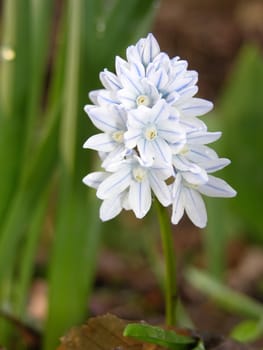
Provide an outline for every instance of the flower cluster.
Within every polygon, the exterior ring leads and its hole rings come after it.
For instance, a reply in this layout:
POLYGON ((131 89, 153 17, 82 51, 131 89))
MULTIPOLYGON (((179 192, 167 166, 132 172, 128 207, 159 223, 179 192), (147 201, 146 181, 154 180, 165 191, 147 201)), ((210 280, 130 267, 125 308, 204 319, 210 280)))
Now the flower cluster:
POLYGON ((151 207, 153 196, 164 206, 172 205, 171 222, 177 224, 185 211, 194 224, 199 227, 205 227, 207 220, 206 209, 201 194, 218 197, 232 197, 237 193, 224 181, 210 174, 224 167, 231 162, 227 159, 218 157, 217 153, 207 146, 221 137, 221 132, 209 132, 206 125, 198 118, 212 109, 212 103, 206 100, 194 97, 198 90, 197 83, 198 73, 187 69, 187 62, 177 57, 170 59, 166 53, 160 51, 159 45, 153 35, 149 34, 146 38, 140 39, 136 45, 127 48, 127 61, 117 56, 115 62, 116 74, 105 69, 99 76, 105 89, 92 91, 89 96, 93 104, 84 107, 92 123, 102 132, 91 137, 85 142, 84 147, 98 151, 104 171, 94 172, 86 176, 83 181, 86 185, 97 189, 97 197, 103 200, 100 210, 100 218, 104 221, 111 219, 118 215, 122 209, 133 211, 138 219, 144 217, 151 207))

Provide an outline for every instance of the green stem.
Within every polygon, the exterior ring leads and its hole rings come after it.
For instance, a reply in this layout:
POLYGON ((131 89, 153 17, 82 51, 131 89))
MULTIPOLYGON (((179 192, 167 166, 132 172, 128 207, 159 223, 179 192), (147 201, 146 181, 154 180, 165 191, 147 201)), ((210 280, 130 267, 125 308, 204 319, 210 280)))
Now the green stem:
POLYGON ((162 241, 163 252, 165 260, 165 294, 166 316, 166 324, 171 326, 176 324, 176 315, 178 300, 177 290, 176 273, 176 263, 175 254, 170 221, 166 209, 160 203, 156 201, 156 205, 157 209, 162 241))

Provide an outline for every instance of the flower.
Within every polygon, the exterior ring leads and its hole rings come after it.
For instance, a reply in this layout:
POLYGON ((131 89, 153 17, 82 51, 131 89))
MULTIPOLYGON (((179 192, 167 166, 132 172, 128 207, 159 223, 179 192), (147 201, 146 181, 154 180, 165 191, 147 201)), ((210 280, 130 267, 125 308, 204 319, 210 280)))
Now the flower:
POLYGON ((104 221, 112 219, 123 210, 132 210, 137 218, 143 218, 149 211, 154 197, 164 206, 172 205, 171 223, 177 224, 185 212, 196 226, 205 227, 207 220, 206 210, 202 195, 221 197, 233 197, 237 193, 226 182, 210 174, 228 165, 230 161, 224 158, 219 158, 216 152, 207 145, 221 137, 221 132, 209 132, 206 125, 199 117, 212 110, 213 104, 209 101, 196 97, 198 75, 196 71, 188 70, 188 62, 177 57, 170 59, 166 53, 162 52, 154 36, 150 33, 146 38, 142 38, 134 45, 128 47, 126 51, 127 60, 116 56, 115 65, 116 74, 106 69, 99 75, 104 88, 90 92, 89 97, 93 104, 85 106, 85 110, 94 126, 102 132, 92 136, 84 143, 84 147, 98 151, 103 171, 90 173, 82 180, 85 184, 97 190, 97 197, 101 199, 100 218, 104 221))
POLYGON ((107 220, 109 216, 109 213, 105 211, 105 207, 110 207, 109 203, 115 203, 111 210, 116 216, 122 208, 133 210, 137 218, 141 218, 145 216, 150 209, 152 200, 151 189, 162 205, 167 206, 171 204, 171 195, 165 181, 170 175, 169 169, 156 167, 153 162, 148 164, 142 161, 139 157, 132 155, 132 156, 118 163, 117 162, 108 167, 108 173, 98 172, 92 173, 88 175, 83 179, 84 183, 92 187, 97 188, 97 196, 104 201, 100 211, 100 216, 103 221, 107 220))
POLYGON ((185 140, 185 131, 176 121, 169 119, 170 113, 166 103, 164 100, 160 100, 151 108, 143 106, 129 112, 127 124, 128 130, 124 135, 126 147, 132 149, 136 147, 141 158, 147 161, 153 159, 157 162, 164 162, 169 166, 171 163, 172 155, 179 146, 183 147, 185 140))

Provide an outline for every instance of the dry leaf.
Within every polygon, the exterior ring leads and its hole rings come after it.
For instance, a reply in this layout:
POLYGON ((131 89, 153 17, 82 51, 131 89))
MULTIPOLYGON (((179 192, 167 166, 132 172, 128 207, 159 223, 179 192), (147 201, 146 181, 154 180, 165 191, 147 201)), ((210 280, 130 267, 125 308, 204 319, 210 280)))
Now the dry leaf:
POLYGON ((152 344, 148 344, 123 336, 122 334, 125 327, 129 322, 110 314, 105 315, 92 318, 85 325, 71 329, 61 340, 62 345, 56 350, 160 350, 163 349, 152 344))

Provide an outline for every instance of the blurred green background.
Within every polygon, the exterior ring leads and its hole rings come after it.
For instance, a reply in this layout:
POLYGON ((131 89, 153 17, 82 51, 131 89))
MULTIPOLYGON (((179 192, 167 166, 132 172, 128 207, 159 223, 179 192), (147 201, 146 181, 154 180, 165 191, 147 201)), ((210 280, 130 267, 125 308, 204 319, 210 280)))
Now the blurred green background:
POLYGON ((215 109, 204 119, 212 130, 223 130, 222 139, 215 145, 220 155, 231 158, 232 164, 220 174, 238 191, 238 196, 233 200, 207 199, 209 222, 206 231, 200 235, 185 218, 175 229, 175 241, 179 255, 188 256, 193 246, 202 254, 203 267, 218 280, 224 279, 228 265, 226 250, 236 242, 245 242, 261 249, 263 238, 263 226, 261 220, 263 189, 262 135, 263 127, 263 62, 262 55, 263 33, 263 1, 201 1, 165 0, 161 1, 119 0, 1 0, 0 5, 0 160, 1 167, 0 186, 0 344, 11 349, 39 348, 54 349, 67 329, 84 321, 89 315, 90 298, 94 293, 94 284, 100 247, 110 247, 128 256, 129 263, 137 256, 145 256, 156 276, 160 276, 162 268, 156 260, 158 245, 154 213, 139 224, 128 214, 102 226, 98 218, 99 204, 94 192, 83 185, 81 180, 95 165, 94 153, 82 149, 82 144, 94 131, 82 108, 88 101, 88 92, 101 86, 97 75, 104 67, 114 70, 114 55, 124 56, 126 47, 151 31, 156 35, 162 50, 188 60, 190 68, 199 70, 200 82, 199 96, 214 101, 215 109), (44 295, 45 311, 38 318, 29 308, 33 293, 40 280, 44 295), (21 335, 21 330, 31 335, 31 341, 21 335), (134 239, 135 232, 140 235, 140 239, 134 239))

